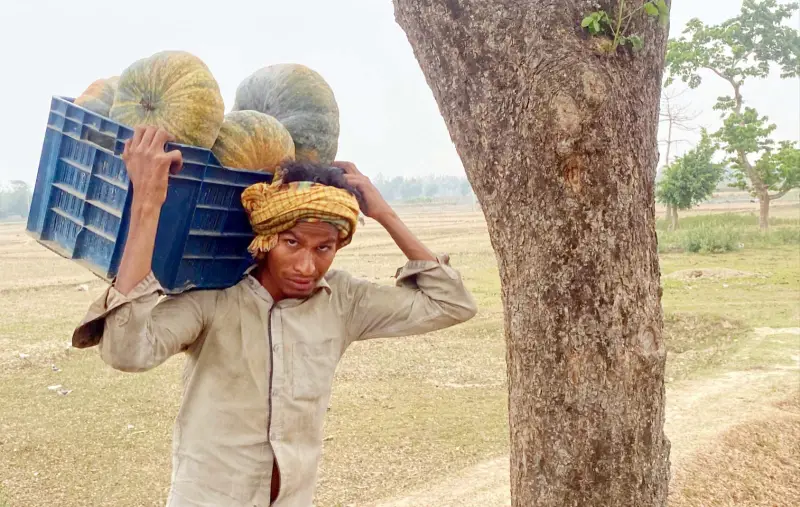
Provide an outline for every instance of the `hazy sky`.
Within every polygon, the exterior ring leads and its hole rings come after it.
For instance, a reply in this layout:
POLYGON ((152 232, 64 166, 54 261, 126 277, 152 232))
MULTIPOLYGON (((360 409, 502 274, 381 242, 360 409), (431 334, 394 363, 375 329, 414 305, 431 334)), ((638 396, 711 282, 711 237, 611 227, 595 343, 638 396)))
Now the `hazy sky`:
MULTIPOLYGON (((272 0, 228 1, 140 0, 119 3, 106 0, 3 0, 0 9, 0 95, 3 99, 0 127, 0 180, 21 179, 32 182, 35 178, 51 95, 77 96, 92 80, 120 73, 130 62, 164 49, 182 49, 193 53, 205 61, 219 82, 227 110, 232 106, 238 82, 260 67, 281 62, 303 63, 319 71, 334 89, 341 111, 340 159, 354 160, 366 173, 391 175, 462 174, 462 168, 434 100, 402 30, 395 24, 391 0, 272 0)), ((775 138, 800 139, 800 87, 797 80, 783 81, 775 77, 767 81, 747 83, 743 91, 746 101, 780 125, 775 138)), ((737 14, 740 2, 729 0, 674 0, 671 35, 676 36, 689 18, 698 17, 712 24, 737 14)), ((720 123, 711 106, 718 95, 730 93, 723 82, 708 76, 707 85, 682 97, 705 114, 697 121, 713 128, 720 123)))

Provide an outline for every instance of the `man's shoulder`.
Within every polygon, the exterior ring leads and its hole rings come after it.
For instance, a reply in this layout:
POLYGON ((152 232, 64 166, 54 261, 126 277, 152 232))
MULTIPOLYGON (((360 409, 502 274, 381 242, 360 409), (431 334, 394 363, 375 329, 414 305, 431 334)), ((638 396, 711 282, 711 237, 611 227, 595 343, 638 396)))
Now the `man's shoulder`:
POLYGON ((209 289, 191 289, 175 295, 167 296, 173 299, 178 298, 188 298, 196 300, 209 301, 219 301, 241 290, 244 286, 246 280, 243 280, 227 288, 209 289))
POLYGON ((350 300, 364 289, 373 283, 361 277, 357 277, 346 271, 342 270, 331 270, 324 276, 324 281, 327 283, 330 293, 341 299, 350 300))
POLYGON ((341 270, 332 269, 327 272, 324 278, 325 280, 332 289, 337 286, 349 285, 355 279, 349 272, 341 270))

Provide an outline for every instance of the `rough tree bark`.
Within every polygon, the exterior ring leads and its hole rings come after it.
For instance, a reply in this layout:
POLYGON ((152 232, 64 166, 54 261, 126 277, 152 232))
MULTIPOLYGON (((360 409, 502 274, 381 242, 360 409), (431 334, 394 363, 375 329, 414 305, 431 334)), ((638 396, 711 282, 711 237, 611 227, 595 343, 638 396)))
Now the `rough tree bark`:
MULTIPOLYGON (((665 506, 669 473, 669 443, 663 432, 665 355, 655 227, 654 182, 657 163, 657 125, 666 29, 642 16, 635 16, 629 31, 643 35, 646 47, 635 55, 622 48, 612 57, 598 54, 598 40, 583 35, 579 22, 596 1, 579 0, 394 0, 396 19, 404 29, 434 95, 485 214, 500 273, 505 319, 511 443, 511 487, 514 506, 665 506)), ((602 9, 615 13, 617 1, 602 1, 602 9)))

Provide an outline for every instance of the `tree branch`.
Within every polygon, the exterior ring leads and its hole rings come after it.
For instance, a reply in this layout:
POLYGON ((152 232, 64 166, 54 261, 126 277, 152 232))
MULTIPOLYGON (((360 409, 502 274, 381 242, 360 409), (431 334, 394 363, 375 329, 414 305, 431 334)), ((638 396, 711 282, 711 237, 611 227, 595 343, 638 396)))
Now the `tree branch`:
POLYGON ((786 190, 782 190, 775 194, 769 195, 768 196, 770 201, 779 199, 788 194, 791 189, 784 189, 786 190))
POLYGON ((672 140, 659 140, 658 143, 661 144, 673 144, 684 143, 691 144, 692 142, 691 140, 685 139, 676 139, 672 140))
POLYGON ((705 68, 709 70, 710 70, 723 79, 727 81, 735 87, 737 86, 737 84, 734 79, 726 75, 722 72, 715 68, 710 66, 706 66, 702 68, 705 68))

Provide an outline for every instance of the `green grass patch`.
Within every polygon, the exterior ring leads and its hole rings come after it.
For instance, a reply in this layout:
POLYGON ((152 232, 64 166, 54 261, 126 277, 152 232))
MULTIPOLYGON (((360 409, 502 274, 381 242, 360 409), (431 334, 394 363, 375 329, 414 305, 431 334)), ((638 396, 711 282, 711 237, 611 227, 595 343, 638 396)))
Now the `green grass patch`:
MULTIPOLYGON (((690 229, 706 225, 715 227, 728 226, 740 228, 758 228, 759 220, 758 215, 751 213, 719 213, 717 214, 706 214, 683 217, 679 219, 679 227, 682 229, 690 229)), ((770 217, 769 222, 771 227, 782 227, 789 226, 800 227, 800 212, 797 218, 777 217, 770 217)), ((658 231, 666 231, 669 227, 669 221, 662 219, 658 219, 656 225, 658 231)))
POLYGON ((679 229, 674 231, 668 230, 668 222, 664 220, 657 220, 657 229, 660 253, 677 252, 700 253, 724 253, 746 248, 764 248, 788 245, 800 245, 800 218, 784 218, 776 217, 770 219, 770 230, 763 234, 758 227, 758 217, 753 214, 739 214, 728 213, 693 216, 682 218, 679 222, 679 229))
POLYGON ((723 316, 743 323, 752 328, 768 326, 775 327, 795 327, 800 321, 800 260, 796 247, 783 246, 778 248, 766 249, 743 250, 725 254, 691 255, 683 253, 670 253, 661 256, 662 276, 679 271, 704 268, 725 268, 753 273, 750 277, 723 279, 674 280, 663 279, 664 294, 661 301, 666 314, 677 312, 723 316))

